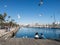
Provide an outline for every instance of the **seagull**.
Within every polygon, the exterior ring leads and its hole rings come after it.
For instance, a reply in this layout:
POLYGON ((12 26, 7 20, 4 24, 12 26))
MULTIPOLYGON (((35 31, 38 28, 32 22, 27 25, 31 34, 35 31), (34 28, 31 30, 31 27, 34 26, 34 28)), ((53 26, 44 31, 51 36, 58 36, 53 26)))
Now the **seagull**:
POLYGON ((43 0, 40 0, 40 3, 38 4, 39 6, 43 4, 43 0))
POLYGON ((7 6, 8 5, 4 5, 5 9, 7 6))
POLYGON ((42 16, 44 14, 39 14, 39 16, 42 16))
POLYGON ((21 18, 19 14, 17 15, 18 17, 19 20, 21 18))

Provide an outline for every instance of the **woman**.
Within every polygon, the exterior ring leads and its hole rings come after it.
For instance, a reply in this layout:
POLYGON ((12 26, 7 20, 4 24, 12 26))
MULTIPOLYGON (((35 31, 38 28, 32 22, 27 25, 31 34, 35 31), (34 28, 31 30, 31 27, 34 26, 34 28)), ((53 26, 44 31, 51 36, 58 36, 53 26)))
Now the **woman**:
POLYGON ((37 31, 35 34, 35 39, 39 39, 39 35, 37 31))

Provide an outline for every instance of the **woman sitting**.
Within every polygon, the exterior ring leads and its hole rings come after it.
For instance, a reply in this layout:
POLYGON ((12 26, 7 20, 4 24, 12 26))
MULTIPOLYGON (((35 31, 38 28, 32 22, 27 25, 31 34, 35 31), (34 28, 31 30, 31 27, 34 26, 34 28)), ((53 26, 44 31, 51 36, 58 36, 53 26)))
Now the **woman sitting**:
POLYGON ((39 35, 37 31, 35 34, 35 39, 39 39, 39 35))

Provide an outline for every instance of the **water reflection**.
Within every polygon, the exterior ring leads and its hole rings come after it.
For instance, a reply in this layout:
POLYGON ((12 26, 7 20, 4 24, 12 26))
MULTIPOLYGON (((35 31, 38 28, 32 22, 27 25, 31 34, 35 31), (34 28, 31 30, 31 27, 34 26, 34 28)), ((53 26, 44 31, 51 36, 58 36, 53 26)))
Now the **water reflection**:
POLYGON ((16 33, 15 37, 16 35, 16 38, 21 38, 25 37, 30 38, 34 38, 36 32, 38 32, 40 36, 41 33, 43 33, 46 38, 53 39, 60 39, 60 29, 56 29, 46 28, 22 28, 16 33))

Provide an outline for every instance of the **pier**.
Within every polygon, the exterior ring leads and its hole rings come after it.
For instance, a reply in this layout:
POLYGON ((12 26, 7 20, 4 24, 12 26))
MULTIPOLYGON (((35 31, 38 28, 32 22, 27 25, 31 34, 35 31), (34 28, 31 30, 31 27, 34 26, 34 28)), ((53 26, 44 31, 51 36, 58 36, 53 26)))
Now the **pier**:
POLYGON ((15 27, 14 29, 11 29, 11 31, 7 32, 0 36, 1 39, 5 39, 13 37, 17 31, 18 31, 19 27, 15 27))
POLYGON ((5 40, 1 39, 0 40, 0 45, 60 45, 60 42, 55 41, 53 40, 43 39, 39 39, 27 38, 12 38, 10 39, 5 40))

